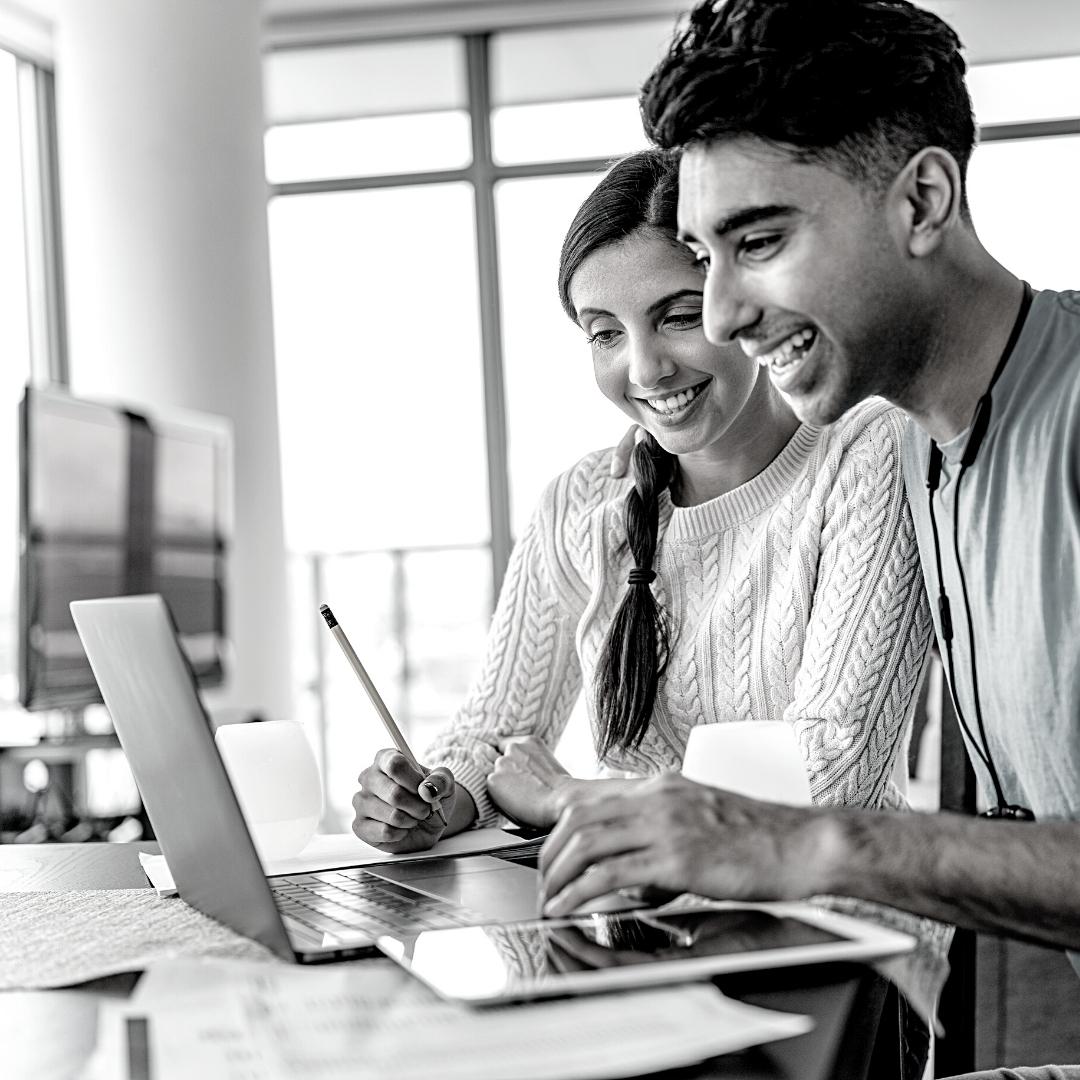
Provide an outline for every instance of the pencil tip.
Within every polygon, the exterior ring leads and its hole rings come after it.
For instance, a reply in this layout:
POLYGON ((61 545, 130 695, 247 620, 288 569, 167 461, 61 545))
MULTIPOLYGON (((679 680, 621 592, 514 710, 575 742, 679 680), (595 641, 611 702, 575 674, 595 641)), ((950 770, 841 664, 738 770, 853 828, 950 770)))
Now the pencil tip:
POLYGON ((337 625, 337 621, 330 608, 326 604, 322 604, 319 609, 329 628, 333 628, 337 625))

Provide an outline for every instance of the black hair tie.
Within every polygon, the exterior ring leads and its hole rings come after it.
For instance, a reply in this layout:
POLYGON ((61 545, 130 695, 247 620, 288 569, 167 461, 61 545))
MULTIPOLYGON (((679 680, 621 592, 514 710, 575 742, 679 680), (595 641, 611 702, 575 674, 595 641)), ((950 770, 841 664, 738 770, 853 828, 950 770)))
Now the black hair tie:
POLYGON ((636 567, 630 570, 628 578, 628 584, 632 586, 640 584, 649 585, 655 580, 656 574, 653 570, 636 567))

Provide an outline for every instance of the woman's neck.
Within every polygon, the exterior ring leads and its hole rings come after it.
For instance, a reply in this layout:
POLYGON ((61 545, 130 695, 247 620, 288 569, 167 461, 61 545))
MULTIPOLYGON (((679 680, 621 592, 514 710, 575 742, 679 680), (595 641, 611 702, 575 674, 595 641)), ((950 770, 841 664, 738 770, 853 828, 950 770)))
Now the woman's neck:
POLYGON ((672 486, 672 498, 675 505, 686 507, 698 505, 734 490, 755 477, 774 461, 799 427, 799 421, 781 396, 773 388, 765 372, 762 376, 742 412, 720 439, 706 447, 678 457, 678 471, 672 486))

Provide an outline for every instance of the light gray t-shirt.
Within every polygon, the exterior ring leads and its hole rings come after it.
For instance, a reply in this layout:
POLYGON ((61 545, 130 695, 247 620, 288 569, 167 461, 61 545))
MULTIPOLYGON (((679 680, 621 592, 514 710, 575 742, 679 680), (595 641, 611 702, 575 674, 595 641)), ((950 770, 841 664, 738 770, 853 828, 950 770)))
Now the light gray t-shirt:
MULTIPOLYGON (((964 472, 959 501, 959 547, 974 632, 979 696, 990 752, 1008 801, 1032 808, 1039 820, 1080 819, 1080 292, 1037 292, 1019 338, 993 390, 990 423, 974 463, 964 472)), ((956 481, 967 432, 941 447, 945 461, 935 505, 944 580, 952 612, 956 695, 970 728, 977 733, 965 605, 953 547, 956 481)), ((930 443, 927 435, 912 422, 905 436, 904 471, 935 628, 944 655, 937 602, 938 586, 926 482, 930 443)), ((989 773, 968 746, 981 788, 990 805, 997 803, 989 773)))

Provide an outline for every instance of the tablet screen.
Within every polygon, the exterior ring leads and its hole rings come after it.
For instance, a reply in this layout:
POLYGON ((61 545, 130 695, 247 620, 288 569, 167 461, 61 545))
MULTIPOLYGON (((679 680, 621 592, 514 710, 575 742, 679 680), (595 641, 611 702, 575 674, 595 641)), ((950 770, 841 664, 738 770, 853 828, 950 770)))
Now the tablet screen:
POLYGON ((540 987, 568 974, 694 958, 718 957, 841 942, 847 940, 808 922, 759 910, 741 908, 714 910, 692 910, 679 913, 644 911, 422 933, 392 953, 417 976, 452 997, 487 998, 524 985, 540 987))

